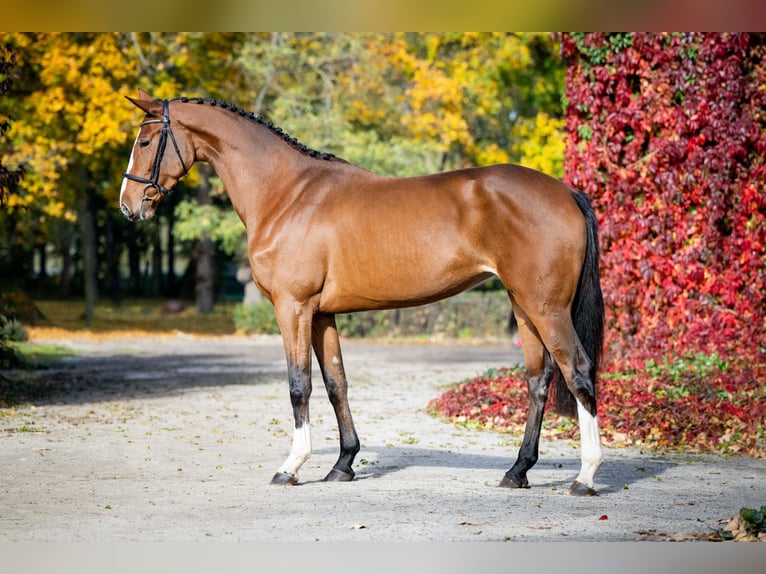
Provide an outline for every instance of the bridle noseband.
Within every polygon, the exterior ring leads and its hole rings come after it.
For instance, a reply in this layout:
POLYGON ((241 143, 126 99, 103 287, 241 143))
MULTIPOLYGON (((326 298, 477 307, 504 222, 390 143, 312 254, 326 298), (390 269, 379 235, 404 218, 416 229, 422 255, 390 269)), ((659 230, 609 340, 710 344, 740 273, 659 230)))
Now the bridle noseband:
POLYGON ((171 195, 172 190, 166 188, 159 183, 160 169, 169 135, 177 155, 184 170, 183 176, 188 170, 183 159, 175 138, 170 126, 169 109, 169 103, 166 99, 161 101, 163 102, 163 117, 159 119, 147 120, 138 125, 139 129, 145 125, 157 123, 163 123, 158 147, 153 163, 151 173, 149 179, 125 172, 122 177, 140 183, 147 184, 142 201, 155 199, 156 195, 152 197, 148 196, 146 192, 148 188, 153 188, 164 197, 171 195))

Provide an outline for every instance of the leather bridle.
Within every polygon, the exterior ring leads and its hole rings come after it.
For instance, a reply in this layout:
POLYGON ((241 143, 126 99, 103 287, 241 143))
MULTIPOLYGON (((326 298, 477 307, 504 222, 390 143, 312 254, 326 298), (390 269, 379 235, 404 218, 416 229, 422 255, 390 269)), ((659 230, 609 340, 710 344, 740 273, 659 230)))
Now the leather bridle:
POLYGON ((166 99, 161 101, 163 102, 163 117, 160 119, 147 120, 138 125, 139 129, 146 125, 157 123, 163 123, 160 135, 159 144, 153 162, 151 173, 149 178, 139 176, 125 172, 123 177, 136 182, 146 184, 142 201, 155 199, 156 195, 152 196, 148 196, 146 192, 149 188, 154 188, 161 196, 166 197, 172 193, 172 189, 167 189, 159 183, 160 169, 169 135, 174 147, 174 148, 184 170, 182 177, 188 170, 183 159, 180 150, 170 126, 169 109, 169 103, 166 99))

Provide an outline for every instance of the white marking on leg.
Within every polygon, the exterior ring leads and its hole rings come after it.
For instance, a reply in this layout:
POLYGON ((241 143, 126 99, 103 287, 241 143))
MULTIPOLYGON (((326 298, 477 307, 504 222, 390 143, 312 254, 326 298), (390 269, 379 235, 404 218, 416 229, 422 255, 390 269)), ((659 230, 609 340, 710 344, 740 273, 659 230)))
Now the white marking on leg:
POLYGON ((333 364, 336 365, 340 363, 340 361, 338 357, 337 356, 333 356, 332 361, 333 364))
POLYGON ((591 415, 585 407, 584 408, 578 399, 577 406, 581 440, 581 470, 576 480, 589 488, 593 488, 595 474, 603 462, 603 456, 600 441, 600 436, 597 418, 591 415))
POLYGON ((302 426, 294 429, 292 445, 290 454, 284 463, 279 469, 278 472, 297 476, 299 469, 308 459, 312 453, 310 430, 310 425, 307 420, 302 426))

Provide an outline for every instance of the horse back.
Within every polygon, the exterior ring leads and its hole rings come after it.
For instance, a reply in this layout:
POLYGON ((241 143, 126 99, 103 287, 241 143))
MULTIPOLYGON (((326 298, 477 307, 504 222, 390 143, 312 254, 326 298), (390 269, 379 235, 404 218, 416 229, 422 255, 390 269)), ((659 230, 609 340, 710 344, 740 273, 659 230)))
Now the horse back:
POLYGON ((411 178, 381 178, 370 174, 348 180, 341 178, 321 184, 302 216, 301 240, 294 243, 292 259, 313 272, 313 287, 321 291, 320 308, 328 313, 418 305, 456 294, 494 275, 507 277, 541 267, 535 260, 550 254, 561 256, 585 248, 572 237, 585 237, 581 214, 571 197, 571 190, 559 181, 533 170, 513 165, 500 165, 411 178))

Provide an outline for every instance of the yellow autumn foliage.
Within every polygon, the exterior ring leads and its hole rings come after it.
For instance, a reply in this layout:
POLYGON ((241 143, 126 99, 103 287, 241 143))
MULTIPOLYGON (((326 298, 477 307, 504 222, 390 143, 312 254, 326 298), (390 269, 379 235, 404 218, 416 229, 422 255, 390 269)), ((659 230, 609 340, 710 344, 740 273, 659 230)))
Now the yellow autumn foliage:
POLYGON ((389 129, 399 128, 406 136, 417 141, 435 141, 443 152, 456 154, 455 165, 483 165, 515 161, 560 176, 563 162, 563 122, 542 110, 529 110, 530 102, 556 88, 550 85, 553 76, 543 70, 538 74, 540 46, 551 40, 542 34, 491 33, 375 34, 367 43, 368 51, 383 56, 365 64, 367 83, 358 80, 349 114, 352 121, 389 123, 389 129), (512 83, 516 76, 524 79, 525 84, 517 86, 512 83), (395 123, 391 121, 392 101, 396 110, 395 123), (534 57, 532 46, 536 46, 538 61, 534 57))
POLYGON ((73 218, 74 198, 88 184, 80 174, 100 171, 117 161, 118 152, 130 136, 127 128, 136 117, 125 103, 124 96, 134 92, 129 79, 135 77, 137 70, 126 59, 125 44, 119 34, 7 34, 6 40, 15 46, 20 66, 37 71, 37 81, 28 80, 31 92, 27 97, 9 103, 14 119, 9 136, 14 145, 3 156, 4 163, 27 166, 27 175, 20 183, 20 189, 9 198, 8 206, 15 209, 32 206, 50 218, 73 218))
POLYGON ((535 169, 559 178, 563 176, 563 168, 565 141, 564 136, 565 120, 561 118, 554 118, 543 112, 539 112, 534 118, 527 118, 519 119, 514 126, 513 132, 515 141, 514 151, 520 159, 521 165, 535 169))

